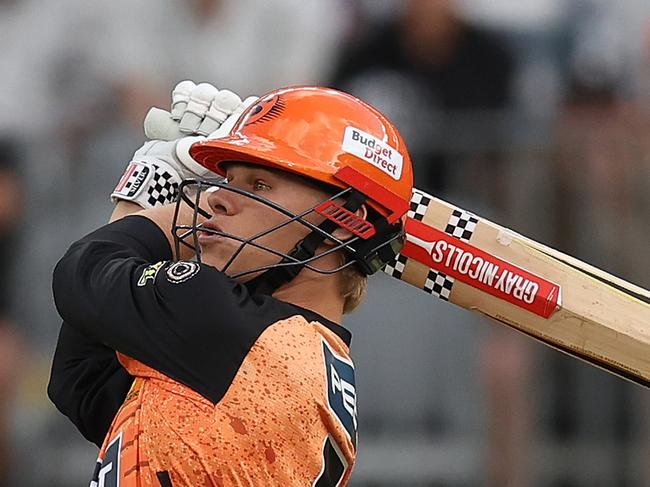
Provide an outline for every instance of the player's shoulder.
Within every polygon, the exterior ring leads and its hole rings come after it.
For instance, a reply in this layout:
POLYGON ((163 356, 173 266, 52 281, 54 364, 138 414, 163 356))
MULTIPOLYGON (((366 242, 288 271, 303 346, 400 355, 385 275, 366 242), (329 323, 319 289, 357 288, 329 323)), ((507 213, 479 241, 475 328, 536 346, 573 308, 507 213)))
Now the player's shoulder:
POLYGON ((305 324, 329 341, 340 341, 347 347, 351 345, 352 334, 347 328, 339 324, 328 319, 316 312, 293 304, 285 303, 288 311, 293 310, 294 315, 304 320, 305 324))

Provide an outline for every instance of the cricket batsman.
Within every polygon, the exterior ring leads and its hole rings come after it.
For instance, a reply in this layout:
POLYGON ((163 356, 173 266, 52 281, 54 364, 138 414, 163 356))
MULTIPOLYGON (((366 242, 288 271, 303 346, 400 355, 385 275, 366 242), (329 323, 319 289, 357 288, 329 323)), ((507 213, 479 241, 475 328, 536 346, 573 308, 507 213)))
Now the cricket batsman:
POLYGON ((367 277, 395 258, 405 238, 403 224, 413 189, 412 166, 403 139, 391 122, 375 109, 348 94, 321 87, 287 87, 243 102, 233 92, 184 81, 175 88, 169 122, 179 134, 176 140, 150 140, 137 151, 111 196, 116 205, 111 222, 71 245, 53 271, 54 301, 63 320, 48 390, 51 400, 100 451, 90 485, 95 487, 274 486, 334 487, 347 485, 355 460, 357 444, 357 406, 354 365, 350 355, 351 333, 341 325, 343 315, 352 311, 362 299, 367 277))

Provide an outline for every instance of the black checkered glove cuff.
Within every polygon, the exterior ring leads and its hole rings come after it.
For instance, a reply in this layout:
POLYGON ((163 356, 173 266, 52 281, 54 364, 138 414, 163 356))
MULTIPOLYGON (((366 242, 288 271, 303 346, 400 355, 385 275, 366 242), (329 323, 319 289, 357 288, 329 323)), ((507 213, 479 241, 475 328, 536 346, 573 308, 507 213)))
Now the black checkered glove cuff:
POLYGON ((111 195, 111 200, 115 203, 121 200, 133 202, 146 209, 175 202, 178 195, 178 190, 181 179, 176 169, 158 158, 142 156, 130 163, 111 195))

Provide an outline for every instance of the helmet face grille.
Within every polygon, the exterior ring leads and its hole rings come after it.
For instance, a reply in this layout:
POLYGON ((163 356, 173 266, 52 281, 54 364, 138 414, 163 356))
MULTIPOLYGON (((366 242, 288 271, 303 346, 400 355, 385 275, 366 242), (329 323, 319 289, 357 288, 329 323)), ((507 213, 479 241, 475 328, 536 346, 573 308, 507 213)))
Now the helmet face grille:
MULTIPOLYGON (((392 249, 394 241, 401 241, 403 235, 395 229, 400 225, 393 225, 389 231, 379 231, 377 226, 359 217, 353 212, 340 206, 337 202, 352 197, 354 189, 350 187, 339 191, 320 203, 297 214, 261 196, 231 185, 221 179, 186 180, 181 183, 172 226, 176 255, 181 255, 181 246, 189 248, 193 251, 198 262, 202 262, 202 255, 198 237, 201 232, 216 235, 238 242, 239 245, 220 270, 233 278, 242 278, 247 276, 246 281, 271 269, 286 268, 296 268, 295 274, 304 267, 321 274, 333 274, 353 265, 366 274, 374 273, 394 257, 394 252, 384 252, 392 249), (201 207, 202 195, 215 190, 233 192, 256 201, 286 216, 281 223, 263 229, 251 236, 234 235, 202 224, 212 217, 209 211, 201 207), (302 224, 323 241, 328 240, 331 244, 328 249, 297 257, 300 254, 284 253, 269 247, 259 241, 264 237, 280 231, 294 222, 302 224), (273 256, 269 264, 239 271, 237 273, 229 272, 233 263, 247 246, 259 249, 273 256), (332 269, 321 268, 316 261, 320 258, 335 252, 342 252, 345 256, 344 263, 332 269), (342 240, 334 235, 334 230, 340 227, 352 232, 350 239, 342 240), (311 222, 306 218, 315 214, 325 217, 324 222, 318 225, 311 222), (188 220, 186 211, 181 211, 182 205, 189 205, 192 210, 192 217, 188 220)), ((295 248, 300 248, 305 239, 296 243, 295 248)))
POLYGON ((341 250, 347 253, 356 253, 352 245, 362 237, 355 236, 345 241, 340 240, 331 233, 323 230, 313 223, 307 220, 308 216, 315 213, 318 206, 349 194, 351 189, 343 190, 317 205, 297 214, 263 197, 230 185, 221 178, 211 180, 186 180, 181 183, 172 226, 176 255, 180 255, 181 245, 190 249, 195 253, 197 261, 201 262, 201 249, 198 236, 201 232, 216 235, 239 242, 239 246, 220 271, 227 272, 233 262, 247 246, 258 248, 277 257, 277 262, 260 267, 252 268, 229 276, 233 278, 254 274, 273 268, 300 265, 322 274, 336 273, 355 262, 351 261, 334 269, 323 269, 312 263, 319 258, 341 250), (233 192, 252 199, 285 215, 286 219, 281 223, 264 229, 252 236, 244 237, 209 228, 203 226, 203 222, 211 218, 211 213, 200 205, 201 197, 207 191, 216 189, 233 192), (259 242, 262 237, 281 231, 293 222, 298 222, 312 231, 320 234, 334 243, 332 247, 303 261, 294 258, 287 254, 271 248, 259 242), (193 211, 191 220, 182 219, 181 205, 189 205, 193 211))

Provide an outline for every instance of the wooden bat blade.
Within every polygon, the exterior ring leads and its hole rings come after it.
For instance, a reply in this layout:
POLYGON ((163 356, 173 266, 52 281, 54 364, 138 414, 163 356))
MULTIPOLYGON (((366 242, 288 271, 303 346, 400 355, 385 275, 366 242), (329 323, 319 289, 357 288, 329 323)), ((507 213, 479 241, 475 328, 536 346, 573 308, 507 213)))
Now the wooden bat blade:
POLYGON ((407 240, 401 253, 384 271, 439 298, 483 314, 564 352, 637 383, 650 387, 650 292, 578 260, 416 189, 413 196, 406 226, 407 240))

